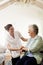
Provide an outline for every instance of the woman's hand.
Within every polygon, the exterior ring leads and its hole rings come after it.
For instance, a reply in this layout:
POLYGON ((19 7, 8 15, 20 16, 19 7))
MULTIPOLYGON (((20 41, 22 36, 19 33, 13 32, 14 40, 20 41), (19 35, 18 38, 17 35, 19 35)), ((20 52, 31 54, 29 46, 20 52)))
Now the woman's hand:
POLYGON ((20 50, 23 50, 21 49, 25 47, 23 46, 21 46, 20 50))
POLYGON ((23 49, 22 47, 22 51, 24 51, 24 52, 29 50, 27 49, 29 48, 24 47, 23 49))
POLYGON ((10 43, 9 45, 8 43, 7 48, 10 49, 11 47, 10 43))

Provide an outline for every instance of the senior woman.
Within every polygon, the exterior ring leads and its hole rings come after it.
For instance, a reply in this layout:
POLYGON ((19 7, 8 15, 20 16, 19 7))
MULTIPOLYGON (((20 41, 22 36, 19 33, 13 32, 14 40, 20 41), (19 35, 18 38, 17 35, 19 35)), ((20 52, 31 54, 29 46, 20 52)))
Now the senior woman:
POLYGON ((30 40, 28 42, 27 46, 21 49, 23 51, 25 51, 25 53, 23 57, 18 61, 17 61, 16 65, 36 65, 41 63, 42 59, 42 57, 40 53, 40 50, 42 46, 42 37, 38 36, 38 30, 39 30, 37 25, 33 24, 34 25, 30 25, 28 29, 28 32, 30 36, 30 40))

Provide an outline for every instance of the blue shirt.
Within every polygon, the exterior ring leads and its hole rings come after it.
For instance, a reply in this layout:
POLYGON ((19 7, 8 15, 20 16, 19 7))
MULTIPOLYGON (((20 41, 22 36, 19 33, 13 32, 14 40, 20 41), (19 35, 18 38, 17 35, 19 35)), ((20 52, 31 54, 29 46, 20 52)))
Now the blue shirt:
MULTIPOLYGON (((29 40, 27 45, 26 46, 28 49, 36 39, 37 37, 36 35, 34 38, 30 38, 30 40, 29 40)), ((28 51, 24 54, 26 54, 26 56, 33 57, 33 56, 32 52, 28 51)))

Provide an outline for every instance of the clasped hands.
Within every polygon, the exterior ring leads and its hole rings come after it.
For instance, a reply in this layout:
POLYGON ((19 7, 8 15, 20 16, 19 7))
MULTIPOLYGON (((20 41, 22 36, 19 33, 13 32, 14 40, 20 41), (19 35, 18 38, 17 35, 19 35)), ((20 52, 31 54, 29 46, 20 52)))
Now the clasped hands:
POLYGON ((20 48, 20 53, 27 51, 28 51, 28 48, 27 48, 23 46, 20 48))
POLYGON ((28 51, 28 48, 27 48, 23 46, 22 46, 19 48, 13 48, 9 45, 6 47, 11 51, 18 51, 23 52, 28 51))

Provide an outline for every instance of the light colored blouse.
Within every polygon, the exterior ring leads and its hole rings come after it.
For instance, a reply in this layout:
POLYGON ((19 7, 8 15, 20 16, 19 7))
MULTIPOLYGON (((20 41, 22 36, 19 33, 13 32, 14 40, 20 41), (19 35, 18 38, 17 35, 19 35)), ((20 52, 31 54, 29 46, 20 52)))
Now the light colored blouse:
MULTIPOLYGON (((20 38, 23 36, 18 32, 16 32, 18 31, 14 32, 14 38, 8 33, 7 32, 6 43, 6 47, 8 43, 9 44, 10 44, 12 48, 20 48, 22 46, 20 38)), ((15 58, 19 56, 20 56, 20 51, 11 51, 11 54, 13 58, 15 58)))
POLYGON ((31 38, 30 39, 28 42, 27 46, 26 46, 28 49, 28 51, 26 55, 30 57, 32 57, 36 58, 38 64, 40 64, 42 60, 42 55, 40 54, 40 50, 43 44, 42 39, 40 36, 35 36, 37 37, 31 38))

